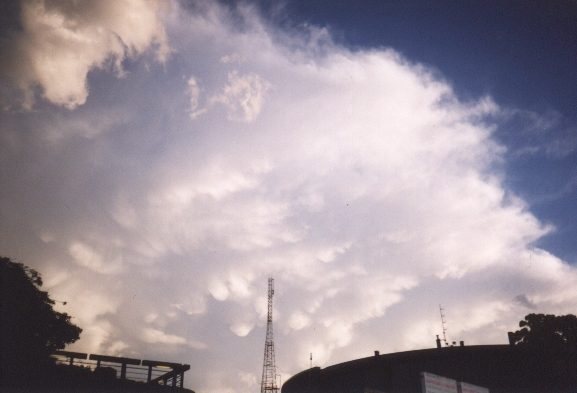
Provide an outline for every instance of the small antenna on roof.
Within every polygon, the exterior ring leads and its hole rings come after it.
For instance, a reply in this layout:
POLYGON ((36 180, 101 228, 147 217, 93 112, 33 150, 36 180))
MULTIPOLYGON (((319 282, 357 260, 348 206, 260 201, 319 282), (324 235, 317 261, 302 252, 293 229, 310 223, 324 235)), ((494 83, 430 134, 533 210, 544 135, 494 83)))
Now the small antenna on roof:
POLYGON ((449 346, 449 344, 447 340, 446 333, 447 332, 446 323, 444 312, 444 310, 441 304, 439 304, 439 309, 441 318, 442 326, 443 340, 445 344, 445 346, 449 346))

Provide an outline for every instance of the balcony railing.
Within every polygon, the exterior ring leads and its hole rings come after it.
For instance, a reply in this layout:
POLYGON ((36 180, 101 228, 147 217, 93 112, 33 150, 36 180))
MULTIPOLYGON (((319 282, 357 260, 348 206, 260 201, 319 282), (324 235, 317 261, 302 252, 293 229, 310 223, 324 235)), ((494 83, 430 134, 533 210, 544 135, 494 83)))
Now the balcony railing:
POLYGON ((105 367, 114 369, 118 378, 122 381, 127 380, 152 384, 169 386, 175 388, 183 388, 184 378, 184 373, 190 369, 190 365, 184 364, 150 360, 143 360, 130 358, 65 351, 55 351, 52 356, 60 364, 76 365, 80 366, 87 367, 93 370, 105 367))

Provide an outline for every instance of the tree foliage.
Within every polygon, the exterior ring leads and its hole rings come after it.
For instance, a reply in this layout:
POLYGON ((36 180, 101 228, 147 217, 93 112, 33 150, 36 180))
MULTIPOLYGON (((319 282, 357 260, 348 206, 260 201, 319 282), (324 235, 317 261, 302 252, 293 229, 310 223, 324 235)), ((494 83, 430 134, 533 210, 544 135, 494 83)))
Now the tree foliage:
POLYGON ((38 272, 20 263, 16 263, 5 257, 0 257, 0 308, 2 380, 6 382, 19 378, 24 370, 38 369, 50 361, 50 355, 53 351, 64 348, 67 343, 71 343, 77 340, 82 330, 71 323, 69 314, 57 312, 53 308, 54 302, 45 291, 40 290, 42 279, 38 272))
POLYGON ((570 314, 561 316, 557 316, 548 314, 528 314, 519 324, 520 330, 510 333, 511 342, 515 345, 528 346, 545 349, 565 349, 577 351, 577 316, 570 314))

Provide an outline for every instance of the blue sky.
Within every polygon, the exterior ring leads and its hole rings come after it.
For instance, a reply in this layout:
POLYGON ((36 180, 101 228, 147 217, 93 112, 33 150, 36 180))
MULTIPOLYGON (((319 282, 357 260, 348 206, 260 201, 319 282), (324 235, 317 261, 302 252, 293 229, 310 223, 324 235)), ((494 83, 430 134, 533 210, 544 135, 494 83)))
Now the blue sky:
POLYGON ((573 1, 540 2, 535 1, 487 2, 474 1, 464 2, 447 1, 427 2, 364 1, 357 3, 346 1, 310 1, 287 2, 282 12, 276 12, 263 3, 264 12, 271 14, 272 18, 292 26, 308 23, 328 27, 339 42, 352 48, 393 47, 413 61, 421 62, 438 70, 464 100, 489 94, 501 105, 529 112, 549 120, 544 130, 533 129, 534 118, 523 116, 500 125, 494 136, 508 148, 505 173, 507 184, 527 201, 535 215, 557 227, 555 231, 536 243, 573 263, 577 263, 577 127, 577 81, 575 77, 577 66, 577 4, 573 1))
POLYGON ((282 380, 309 366, 309 353, 319 367, 380 353, 431 347, 441 330, 438 305, 445 307, 449 339, 474 344, 502 343, 528 312, 573 313, 577 306, 576 227, 577 95, 573 73, 576 63, 575 3, 455 2, 424 3, 348 2, 221 3, 205 1, 119 1, 77 2, 26 0, 3 5, 0 68, 0 254, 28 264, 42 273, 47 290, 84 330, 80 339, 69 350, 191 363, 187 384, 197 392, 258 391, 265 334, 267 277, 275 277, 275 336, 277 363, 282 380))

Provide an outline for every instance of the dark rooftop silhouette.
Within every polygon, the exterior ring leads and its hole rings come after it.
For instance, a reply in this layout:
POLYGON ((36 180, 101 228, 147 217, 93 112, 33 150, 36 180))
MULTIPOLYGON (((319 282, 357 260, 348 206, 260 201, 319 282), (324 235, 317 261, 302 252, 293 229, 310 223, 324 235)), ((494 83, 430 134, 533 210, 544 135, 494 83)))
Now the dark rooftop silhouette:
POLYGON ((344 393, 363 392, 367 389, 387 393, 421 393, 421 373, 426 372, 468 383, 489 388, 491 393, 574 393, 577 386, 577 352, 568 348, 551 350, 524 346, 504 345, 489 345, 467 346, 463 345, 385 354, 375 352, 375 356, 350 361, 323 368, 315 367, 301 372, 286 381, 282 388, 282 393, 344 393))
POLYGON ((113 391, 163 392, 167 390, 192 391, 183 388, 185 372, 191 368, 188 364, 173 363, 164 361, 144 360, 114 356, 63 351, 64 346, 77 340, 82 330, 70 322, 70 315, 55 311, 52 307, 56 302, 49 297, 47 292, 41 290, 42 280, 39 273, 23 264, 14 262, 7 258, 0 257, 0 324, 1 328, 0 365, 0 392, 78 392, 87 391, 99 393, 113 391))

